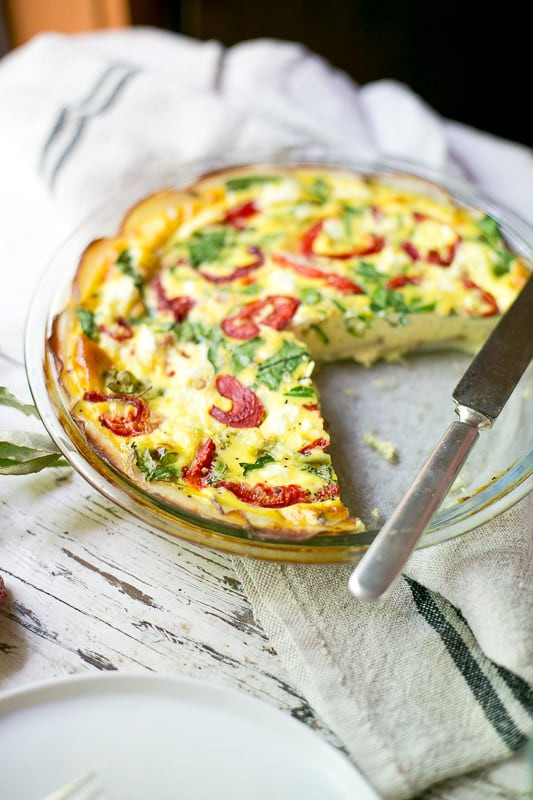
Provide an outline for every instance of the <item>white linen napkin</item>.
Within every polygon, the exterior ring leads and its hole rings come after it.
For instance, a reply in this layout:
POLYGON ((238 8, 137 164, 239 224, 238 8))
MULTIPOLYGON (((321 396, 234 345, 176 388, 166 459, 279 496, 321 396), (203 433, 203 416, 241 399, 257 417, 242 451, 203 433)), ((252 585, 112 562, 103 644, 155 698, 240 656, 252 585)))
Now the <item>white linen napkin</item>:
MULTIPOLYGON (((215 42, 203 43, 148 28, 72 36, 42 35, 0 61, 0 175, 0 234, 4 263, 0 309, 0 357, 21 360, 23 323, 32 290, 53 248, 92 210, 125 187, 146 191, 182 162, 212 155, 307 144, 320 145, 362 156, 377 154, 405 158, 468 179, 533 222, 533 156, 529 149, 442 119, 406 87, 388 80, 361 87, 298 44, 268 40, 248 41, 227 50, 215 42)), ((349 754, 384 798, 410 798, 434 782, 504 758, 524 743, 532 709, 532 549, 533 505, 530 498, 482 529, 415 555, 388 601, 375 605, 355 602, 347 593, 348 566, 288 566, 234 558, 234 564, 256 613, 296 685, 340 739, 349 754)))

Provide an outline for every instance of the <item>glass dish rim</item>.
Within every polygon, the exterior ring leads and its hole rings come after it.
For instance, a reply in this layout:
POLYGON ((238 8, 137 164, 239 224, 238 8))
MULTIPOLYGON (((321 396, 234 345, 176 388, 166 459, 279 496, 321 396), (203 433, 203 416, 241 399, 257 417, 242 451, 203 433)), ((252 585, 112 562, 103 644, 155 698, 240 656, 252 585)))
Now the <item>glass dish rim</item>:
MULTIPOLYGON (((234 554, 272 561, 310 563, 352 563, 360 558, 379 531, 374 530, 363 533, 320 535, 298 543, 258 538, 245 528, 206 518, 164 502, 147 493, 91 450, 64 405, 58 388, 46 367, 47 361, 46 347, 53 311, 53 303, 60 289, 73 279, 76 262, 65 281, 58 282, 56 262, 65 248, 90 224, 91 220, 108 210, 117 214, 116 203, 121 200, 121 215, 136 202, 124 193, 133 186, 124 189, 90 214, 63 240, 50 259, 35 289, 26 323, 24 348, 27 378, 34 401, 46 429, 69 463, 88 483, 117 505, 155 527, 181 539, 234 554)), ((415 162, 396 158, 365 158, 318 147, 303 146, 263 152, 216 155, 176 165, 167 182, 161 182, 159 188, 186 185, 192 177, 213 171, 248 165, 294 166, 298 164, 335 166, 369 174, 399 173, 427 180, 453 194, 454 200, 464 205, 480 208, 495 218, 513 240, 513 247, 533 262, 533 228, 513 211, 493 201, 466 180, 448 176, 415 162)), ((418 548, 431 546, 469 532, 498 516, 523 498, 533 487, 533 450, 505 470, 496 480, 462 502, 437 512, 419 543, 418 548)))

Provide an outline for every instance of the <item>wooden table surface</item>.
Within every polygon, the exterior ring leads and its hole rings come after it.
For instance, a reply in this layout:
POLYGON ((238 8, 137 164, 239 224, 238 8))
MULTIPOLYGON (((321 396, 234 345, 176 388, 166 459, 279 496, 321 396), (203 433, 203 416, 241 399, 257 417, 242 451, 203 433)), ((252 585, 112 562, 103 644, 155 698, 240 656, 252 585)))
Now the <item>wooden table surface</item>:
MULTIPOLYGON (((25 477, 0 477, 1 526, 0 531, 0 571, 8 590, 0 611, 0 692, 26 686, 43 679, 104 670, 151 671, 190 676, 251 694, 302 721, 335 746, 337 742, 293 684, 255 616, 232 567, 231 558, 222 553, 196 547, 154 529, 113 505, 68 468, 60 468, 25 477)), ((523 753, 501 765, 446 783, 424 793, 423 800, 505 800, 529 797, 527 770, 523 753)), ((24 399, 30 400, 23 367, 18 358, 0 354, 1 383, 24 399)), ((10 409, 0 408, 0 429, 39 429, 39 424, 10 409)))

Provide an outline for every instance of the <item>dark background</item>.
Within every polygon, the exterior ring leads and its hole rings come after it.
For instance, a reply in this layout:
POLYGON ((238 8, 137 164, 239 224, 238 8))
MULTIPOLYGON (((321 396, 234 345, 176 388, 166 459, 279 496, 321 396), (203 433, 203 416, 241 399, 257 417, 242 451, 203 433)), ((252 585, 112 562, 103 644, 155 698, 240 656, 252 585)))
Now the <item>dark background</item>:
POLYGON ((270 37, 299 41, 349 74, 360 86, 383 77, 403 81, 443 116, 533 147, 533 134, 530 120, 533 92, 532 33, 521 6, 514 0, 493 5, 474 2, 407 2, 388 0, 256 0, 185 0, 170 2, 163 0, 131 0, 132 24, 150 24, 203 39, 216 39, 227 45, 248 39, 270 37))

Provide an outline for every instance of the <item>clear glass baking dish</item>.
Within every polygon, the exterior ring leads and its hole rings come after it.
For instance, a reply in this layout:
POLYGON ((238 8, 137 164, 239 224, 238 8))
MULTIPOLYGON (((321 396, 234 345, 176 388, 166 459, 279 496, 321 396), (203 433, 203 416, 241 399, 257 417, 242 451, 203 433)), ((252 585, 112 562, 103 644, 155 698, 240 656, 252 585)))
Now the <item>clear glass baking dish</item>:
MULTIPOLYGON (((220 157, 177 167, 172 173, 146 173, 95 213, 64 242, 50 262, 36 291, 28 317, 25 340, 26 369, 33 398, 48 431, 73 468, 106 497, 157 528, 194 543, 245 556, 283 562, 320 563, 356 562, 370 545, 383 522, 405 492, 415 474, 454 415, 451 392, 472 356, 452 351, 413 355, 395 363, 377 363, 369 369, 348 361, 324 365, 316 374, 324 415, 329 420, 332 442, 330 450, 339 477, 343 501, 367 524, 367 532, 333 536, 321 535, 297 544, 260 538, 249 529, 188 512, 142 491, 89 447, 69 411, 45 346, 54 317, 67 303, 72 279, 83 249, 95 238, 115 235, 126 211, 147 193, 168 186, 180 187, 211 170, 244 163, 279 164, 313 163, 340 166, 372 175, 393 172, 412 174, 434 182, 449 191, 458 203, 482 209, 496 219, 511 248, 533 262, 533 229, 516 215, 481 196, 467 184, 402 161, 368 161, 308 148, 236 158, 220 157), (369 436, 394 443, 399 458, 392 464, 368 446, 369 436)), ((533 489, 533 370, 529 368, 494 427, 481 436, 461 475, 420 541, 419 547, 431 546, 470 531, 502 513, 533 489)))

